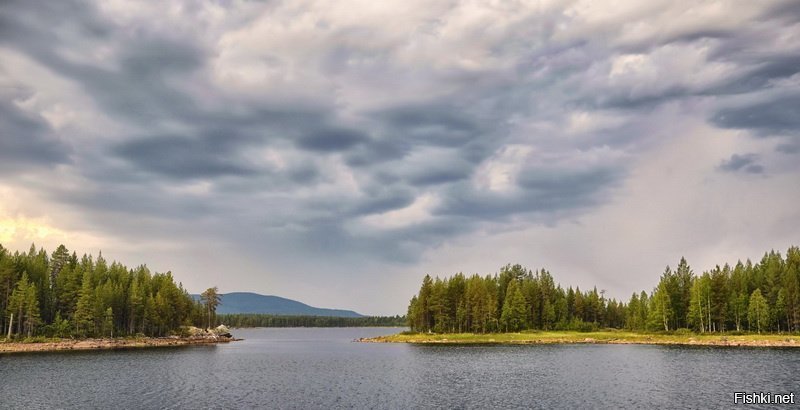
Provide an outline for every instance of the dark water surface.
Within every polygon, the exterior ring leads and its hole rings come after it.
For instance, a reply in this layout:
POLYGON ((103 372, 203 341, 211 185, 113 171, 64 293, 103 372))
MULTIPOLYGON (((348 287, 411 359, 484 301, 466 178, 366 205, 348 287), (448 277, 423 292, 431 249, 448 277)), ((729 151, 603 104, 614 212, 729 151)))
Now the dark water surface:
POLYGON ((353 343, 354 338, 395 333, 401 329, 372 328, 241 329, 233 332, 246 340, 225 345, 115 351, 0 355, 0 408, 302 408, 570 408, 746 408, 732 404, 734 391, 788 393, 800 394, 800 350, 753 348, 678 347, 634 345, 421 346, 417 345, 353 343))

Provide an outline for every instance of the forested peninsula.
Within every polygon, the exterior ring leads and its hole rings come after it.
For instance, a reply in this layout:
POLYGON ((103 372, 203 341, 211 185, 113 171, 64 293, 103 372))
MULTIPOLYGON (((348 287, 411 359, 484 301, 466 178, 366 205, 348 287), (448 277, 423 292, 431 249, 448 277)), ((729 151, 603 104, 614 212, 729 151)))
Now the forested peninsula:
POLYGON ((378 338, 369 341, 438 342, 462 343, 469 342, 599 342, 642 343, 730 344, 730 340, 737 340, 736 344, 773 345, 800 345, 793 339, 754 334, 790 334, 800 332, 800 249, 791 246, 784 257, 780 252, 770 251, 757 263, 738 261, 734 266, 727 263, 696 275, 684 257, 674 269, 667 266, 653 290, 634 293, 627 302, 605 297, 604 291, 564 287, 556 283, 548 270, 531 271, 519 265, 505 265, 498 274, 483 276, 458 274, 444 278, 425 276, 418 294, 411 299, 407 316, 411 334, 378 338), (574 332, 596 332, 600 330, 607 332, 594 338, 574 332), (506 334, 520 332, 524 336, 514 337, 506 334))
POLYGON ((86 254, 79 256, 62 245, 51 253, 32 245, 28 253, 12 252, 0 245, 0 338, 0 352, 14 350, 32 350, 19 348, 20 342, 45 342, 58 345, 49 350, 64 348, 110 348, 130 346, 150 346, 173 345, 227 341, 226 331, 203 331, 198 328, 210 328, 215 322, 215 311, 219 301, 215 287, 204 292, 201 300, 195 301, 182 286, 174 280, 171 273, 153 273, 145 265, 129 268, 117 262, 108 263, 100 253, 96 258, 86 254), (153 340, 170 336, 168 341, 153 340), (95 343, 78 342, 94 339, 95 343))

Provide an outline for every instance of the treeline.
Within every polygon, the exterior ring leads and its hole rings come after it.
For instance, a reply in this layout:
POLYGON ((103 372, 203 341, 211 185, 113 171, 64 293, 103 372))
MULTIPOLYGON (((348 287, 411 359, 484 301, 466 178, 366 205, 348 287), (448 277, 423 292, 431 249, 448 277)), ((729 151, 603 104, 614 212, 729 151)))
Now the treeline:
POLYGON ((340 317, 308 316, 290 316, 259 314, 217 314, 217 322, 230 327, 244 328, 259 327, 400 327, 406 325, 406 317, 400 316, 340 317))
POLYGON ((11 252, 0 245, 0 309, 1 337, 7 336, 90 337, 108 337, 141 334, 148 336, 164 336, 184 325, 202 326, 207 320, 208 309, 199 302, 195 302, 181 285, 175 283, 171 273, 152 273, 144 264, 132 269, 116 262, 108 263, 100 254, 96 258, 85 254, 79 257, 62 245, 51 254, 32 245, 28 253, 11 252))
POLYGON ((623 328, 636 331, 669 331, 686 328, 699 332, 749 331, 800 332, 800 248, 790 247, 784 259, 778 251, 767 252, 759 263, 739 261, 733 268, 728 263, 697 275, 682 257, 674 272, 668 265, 652 292, 634 293, 628 302, 606 298, 603 291, 562 288, 546 270, 531 271, 519 265, 505 265, 498 274, 482 276, 476 274, 468 277, 461 273, 442 279, 425 276, 418 294, 411 299, 408 309, 407 324, 413 331, 445 333, 454 332, 514 332, 524 330, 592 330, 600 328, 623 328))

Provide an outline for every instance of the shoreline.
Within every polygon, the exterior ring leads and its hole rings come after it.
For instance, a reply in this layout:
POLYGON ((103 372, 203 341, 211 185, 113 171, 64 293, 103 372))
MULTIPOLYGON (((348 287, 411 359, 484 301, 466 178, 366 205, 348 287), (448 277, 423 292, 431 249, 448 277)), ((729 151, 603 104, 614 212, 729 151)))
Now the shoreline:
POLYGON ((741 335, 715 335, 693 334, 689 335, 649 334, 642 334, 627 332, 565 332, 500 333, 488 334, 400 334, 356 339, 357 342, 368 343, 444 344, 463 345, 498 345, 502 344, 521 345, 582 344, 634 344, 657 345, 692 346, 760 347, 800 347, 800 335, 763 334, 741 335))
POLYGON ((7 354, 35 352, 74 351, 108 350, 142 348, 174 347, 196 345, 202 345, 226 343, 243 339, 221 337, 217 338, 179 337, 165 337, 163 338, 134 338, 128 339, 124 338, 114 339, 103 338, 99 339, 62 339, 57 341, 35 342, 0 342, 0 355, 7 354))

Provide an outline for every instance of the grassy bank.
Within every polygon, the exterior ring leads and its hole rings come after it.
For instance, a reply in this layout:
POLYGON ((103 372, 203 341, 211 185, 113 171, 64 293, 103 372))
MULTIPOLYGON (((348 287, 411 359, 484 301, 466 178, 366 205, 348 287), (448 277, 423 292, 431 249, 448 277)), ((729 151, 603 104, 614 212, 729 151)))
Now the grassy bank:
POLYGON ((153 338, 141 337, 143 338, 66 339, 58 339, 52 338, 44 339, 38 338, 31 341, 4 341, 0 338, 0 354, 28 352, 66 351, 77 350, 91 350, 160 347, 226 343, 236 339, 225 337, 212 338, 206 337, 175 337, 153 338))
POLYGON ((800 335, 774 334, 756 334, 736 335, 714 334, 653 334, 617 331, 578 332, 569 331, 542 331, 538 332, 477 334, 468 333, 450 334, 415 334, 407 333, 371 338, 360 339, 361 342, 386 343, 452 344, 654 344, 667 345, 734 346, 800 347, 800 335))

